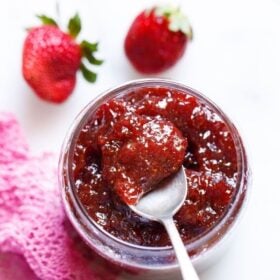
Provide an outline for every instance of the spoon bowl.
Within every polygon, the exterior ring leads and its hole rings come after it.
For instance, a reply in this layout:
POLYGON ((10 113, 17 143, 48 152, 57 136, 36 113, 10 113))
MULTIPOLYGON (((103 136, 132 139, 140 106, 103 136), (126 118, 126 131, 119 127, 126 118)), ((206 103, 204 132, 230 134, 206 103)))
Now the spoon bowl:
POLYGON ((143 217, 153 220, 160 221, 165 218, 169 218, 173 216, 181 207, 186 199, 187 193, 187 180, 185 172, 182 166, 179 171, 175 174, 163 180, 157 188, 149 192, 142 197, 136 205, 130 205, 130 208, 135 212, 143 217))
POLYGON ((140 199, 136 205, 130 205, 130 208, 139 215, 152 220, 162 223, 166 229, 172 243, 181 271, 182 279, 187 280, 200 280, 192 264, 189 256, 178 231, 173 220, 173 217, 183 204, 186 198, 188 188, 186 175, 183 166, 177 173, 161 182, 157 188, 149 192, 142 197, 140 199))

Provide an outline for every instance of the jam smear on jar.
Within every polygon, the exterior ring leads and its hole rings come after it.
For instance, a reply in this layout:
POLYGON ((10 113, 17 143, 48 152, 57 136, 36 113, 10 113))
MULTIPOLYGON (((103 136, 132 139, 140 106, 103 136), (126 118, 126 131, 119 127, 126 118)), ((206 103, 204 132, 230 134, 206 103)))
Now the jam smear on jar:
POLYGON ((161 180, 176 172, 182 164, 185 168, 188 182, 188 194, 184 204, 174 218, 183 241, 187 243, 212 228, 223 217, 231 202, 235 192, 237 172, 237 158, 233 139, 227 126, 221 117, 213 110, 196 97, 182 91, 163 87, 145 87, 133 91, 122 97, 117 97, 103 104, 95 111, 81 130, 75 143, 72 168, 77 195, 88 214, 96 223, 109 233, 120 239, 134 244, 146 246, 162 246, 171 245, 165 230, 162 225, 139 216, 132 211, 127 204, 134 204, 146 192, 157 186, 161 180))

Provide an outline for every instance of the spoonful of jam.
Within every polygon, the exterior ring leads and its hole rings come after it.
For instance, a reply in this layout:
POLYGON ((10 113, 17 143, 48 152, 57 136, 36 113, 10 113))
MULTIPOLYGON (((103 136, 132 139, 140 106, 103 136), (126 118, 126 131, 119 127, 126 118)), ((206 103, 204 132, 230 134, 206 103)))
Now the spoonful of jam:
POLYGON ((141 115, 132 114, 123 117, 117 121, 107 134, 103 138, 99 138, 99 145, 101 146, 102 156, 103 175, 108 183, 125 203, 129 205, 136 204, 140 198, 146 193, 157 187, 159 182, 178 171, 183 162, 187 145, 187 141, 182 135, 181 131, 173 125, 170 121, 157 117, 139 116, 141 115))
POLYGON ((174 126, 170 121, 156 117, 150 117, 131 114, 119 119, 107 134, 103 138, 99 138, 99 143, 102 148, 103 168, 103 174, 107 181, 114 189, 114 190, 125 203, 129 205, 131 209, 139 215, 152 220, 160 222, 165 226, 170 238, 182 272, 183 279, 194 280, 199 279, 193 267, 190 259, 173 220, 174 214, 178 211, 185 201, 187 193, 187 182, 185 172, 182 166, 187 145, 187 140, 182 135, 181 131, 174 126))

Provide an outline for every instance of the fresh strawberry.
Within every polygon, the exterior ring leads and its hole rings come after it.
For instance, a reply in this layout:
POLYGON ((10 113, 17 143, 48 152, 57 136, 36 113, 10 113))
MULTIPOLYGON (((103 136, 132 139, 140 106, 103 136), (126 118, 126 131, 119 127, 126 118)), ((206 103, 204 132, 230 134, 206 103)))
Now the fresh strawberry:
POLYGON ((145 10, 138 15, 132 24, 125 39, 125 52, 128 58, 135 68, 140 72, 148 74, 157 73, 164 71, 172 66, 181 58, 185 51, 188 40, 192 40, 192 30, 187 18, 179 9, 171 6, 166 6, 164 7, 156 7, 150 10, 145 10))
POLYGON ((86 80, 90 82, 95 82, 96 78, 96 73, 90 71, 83 62, 83 57, 87 59, 90 64, 99 65, 103 62, 95 58, 94 55, 98 47, 98 43, 90 43, 87 41, 83 41, 79 44, 75 40, 81 29, 81 21, 77 14, 69 20, 68 29, 68 33, 62 32, 54 20, 45 16, 38 16, 44 24, 41 26, 29 29, 28 34, 25 40, 23 50, 22 71, 25 79, 39 97, 45 100, 56 103, 60 103, 67 99, 74 89, 76 82, 76 72, 80 69, 86 80))

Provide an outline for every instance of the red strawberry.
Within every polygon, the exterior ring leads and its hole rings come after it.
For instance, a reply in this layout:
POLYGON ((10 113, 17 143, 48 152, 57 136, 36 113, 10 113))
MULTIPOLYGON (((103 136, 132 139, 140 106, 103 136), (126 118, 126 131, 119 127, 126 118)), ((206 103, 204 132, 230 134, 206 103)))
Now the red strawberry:
POLYGON ((96 74, 87 69, 82 60, 83 56, 92 64, 99 65, 103 62, 95 58, 93 54, 97 50, 98 44, 85 41, 79 44, 75 40, 81 29, 81 24, 79 16, 75 15, 69 22, 68 27, 68 34, 61 31, 56 22, 52 19, 45 16, 39 16, 44 25, 30 29, 24 43, 23 52, 22 71, 25 79, 39 97, 45 100, 56 103, 60 103, 67 99, 74 89, 76 82, 76 74, 79 69, 82 71, 84 77, 90 82, 95 82, 96 78, 96 74))
POLYGON ((169 7, 156 7, 150 10, 145 10, 138 15, 132 24, 125 39, 125 52, 128 58, 135 68, 140 72, 148 74, 157 73, 166 70, 172 66, 181 58, 185 51, 188 40, 192 40, 192 29, 186 17, 182 13, 179 8, 169 7))

